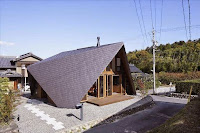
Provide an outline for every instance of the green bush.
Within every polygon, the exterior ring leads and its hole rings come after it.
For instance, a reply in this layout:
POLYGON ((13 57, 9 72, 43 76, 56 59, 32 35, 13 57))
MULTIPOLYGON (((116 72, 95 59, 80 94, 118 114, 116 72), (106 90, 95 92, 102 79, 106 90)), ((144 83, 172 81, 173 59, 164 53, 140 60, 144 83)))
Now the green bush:
POLYGON ((193 87, 192 90, 192 94, 200 94, 200 79, 196 79, 198 80, 188 80, 176 82, 176 92, 182 93, 183 92, 187 92, 189 94, 191 86, 193 87))
POLYGON ((173 73, 161 72, 157 74, 157 76, 159 80, 159 82, 160 80, 162 84, 170 84, 170 82, 175 83, 178 81, 188 80, 199 79, 200 77, 200 71, 195 72, 181 73, 173 73))
POLYGON ((9 122, 11 119, 12 112, 14 108, 15 95, 14 94, 12 90, 10 89, 9 88, 8 83, 9 79, 7 78, 0 78, 0 124, 4 124, 9 123, 9 122))

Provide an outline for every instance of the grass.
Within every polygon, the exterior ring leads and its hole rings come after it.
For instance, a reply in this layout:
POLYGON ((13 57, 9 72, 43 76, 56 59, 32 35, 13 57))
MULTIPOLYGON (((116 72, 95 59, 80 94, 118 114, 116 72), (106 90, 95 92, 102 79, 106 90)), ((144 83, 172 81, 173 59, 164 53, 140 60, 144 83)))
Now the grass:
POLYGON ((149 133, 200 133, 200 98, 195 98, 197 99, 194 99, 189 103, 178 113, 173 117, 168 120, 163 124, 161 126, 157 127, 154 129, 148 132, 149 133))

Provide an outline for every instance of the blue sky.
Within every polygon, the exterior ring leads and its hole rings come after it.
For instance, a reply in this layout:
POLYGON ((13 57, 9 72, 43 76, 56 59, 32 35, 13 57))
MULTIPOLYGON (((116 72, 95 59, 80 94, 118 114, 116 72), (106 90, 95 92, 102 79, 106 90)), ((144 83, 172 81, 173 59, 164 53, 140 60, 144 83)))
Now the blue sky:
MULTIPOLYGON (((43 58, 49 57, 63 51, 73 50, 78 48, 96 45, 96 37, 101 36, 101 45, 106 44, 123 41, 127 52, 137 49, 142 49, 152 45, 150 35, 152 28, 150 5, 150 0, 141 0, 142 11, 147 34, 147 38, 142 36, 135 8, 134 0, 25 0, 0 0, 0 55, 18 55, 31 52, 43 58)), ((181 0, 163 0, 163 10, 162 29, 167 29, 179 27, 184 27, 183 15, 181 3, 181 0)), ((170 43, 181 40, 186 40, 185 30, 178 30, 176 31, 162 32, 159 40, 160 33, 156 32, 156 38, 159 43, 170 43)), ((200 1, 196 0, 190 0, 191 6, 191 25, 200 25, 200 8, 199 10, 200 1)), ((155 15, 156 17, 156 30, 160 31, 161 15, 161 0, 152 0, 152 4, 154 25, 155 27, 155 15), (155 4, 156 6, 156 16, 155 13, 155 4)), ((200 38, 200 27, 191 27, 192 35, 192 39, 200 38)), ((188 9, 187 0, 184 0, 185 7, 186 21, 188 26, 188 9)), ((139 6, 139 0, 135 0, 141 23, 142 25, 141 12, 139 6)))

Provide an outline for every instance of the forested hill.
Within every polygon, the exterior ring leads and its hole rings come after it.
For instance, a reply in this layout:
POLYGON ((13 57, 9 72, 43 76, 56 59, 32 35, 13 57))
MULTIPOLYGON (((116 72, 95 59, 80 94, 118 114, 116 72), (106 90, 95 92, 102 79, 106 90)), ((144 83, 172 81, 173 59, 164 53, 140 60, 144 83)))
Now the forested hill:
MULTIPOLYGON (((169 72, 183 72, 196 71, 200 71, 200 39, 196 40, 187 42, 181 41, 170 44, 169 43, 164 45, 162 44, 158 46, 157 45, 156 58, 156 72, 162 72, 160 71, 169 72)), ((151 72, 152 68, 152 47, 148 47, 144 50, 134 51, 130 52, 127 54, 129 63, 132 63, 139 68, 144 72, 149 73, 153 73, 151 72)))

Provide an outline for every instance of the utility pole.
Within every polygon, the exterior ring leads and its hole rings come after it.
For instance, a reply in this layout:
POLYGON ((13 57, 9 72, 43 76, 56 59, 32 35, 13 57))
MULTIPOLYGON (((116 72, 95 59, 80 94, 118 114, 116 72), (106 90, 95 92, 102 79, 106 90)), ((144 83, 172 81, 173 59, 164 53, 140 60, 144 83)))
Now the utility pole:
POLYGON ((156 47, 155 34, 155 30, 153 29, 152 33, 153 37, 153 41, 152 39, 153 45, 153 94, 155 94, 156 85, 155 78, 155 55, 156 47))

